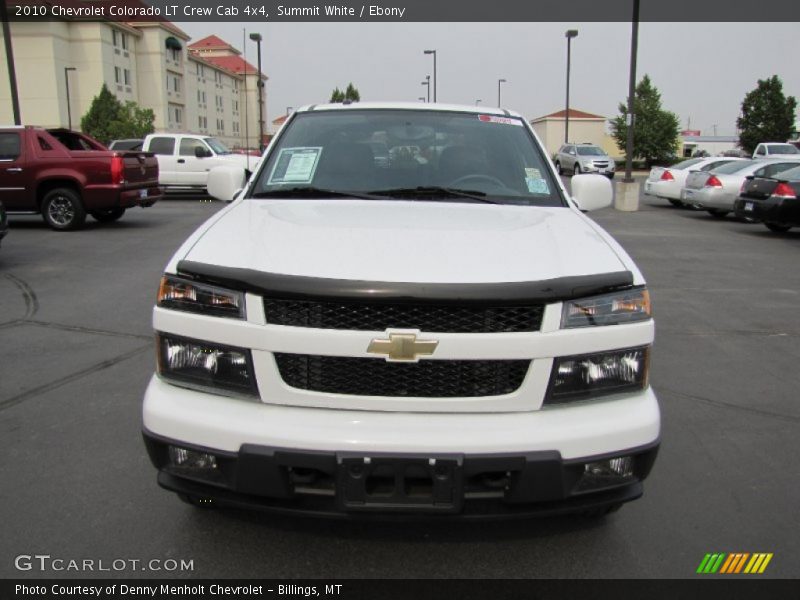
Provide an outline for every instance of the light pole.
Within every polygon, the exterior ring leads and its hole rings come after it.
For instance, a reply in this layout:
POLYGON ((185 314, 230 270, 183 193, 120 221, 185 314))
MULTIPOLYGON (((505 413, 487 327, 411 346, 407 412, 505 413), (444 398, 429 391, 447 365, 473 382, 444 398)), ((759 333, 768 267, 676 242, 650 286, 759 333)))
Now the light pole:
POLYGON ((629 80, 628 106, 627 113, 626 159, 625 182, 633 183, 632 170, 634 132, 634 106, 637 52, 638 44, 639 4, 639 0, 633 0, 631 50, 629 80))
POLYGON ((15 125, 21 125, 20 109, 19 102, 15 67, 9 22, 6 3, 2 2, 0 5, 0 21, 2 24, 2 28, 9 80, 9 84, 14 120, 15 125))
POLYGON ((72 129, 71 116, 70 90, 69 83, 69 71, 76 71, 76 68, 72 67, 64 67, 65 76, 66 94, 66 98, 68 117, 68 129, 71 130, 72 129))
POLYGON ((264 137, 264 122, 263 99, 263 91, 264 83, 262 79, 261 47, 262 37, 260 33, 250 33, 249 38, 257 43, 257 66, 258 70, 257 79, 258 94, 259 114, 259 139, 258 148, 262 153, 264 149, 263 143, 264 137))
POLYGON ((430 75, 426 76, 426 81, 421 82, 421 86, 422 85, 427 87, 427 102, 430 102, 430 75))
POLYGON ((293 107, 291 106, 287 106, 286 109, 286 116, 289 116, 291 113, 293 109, 293 107))
POLYGON ((476 99, 475 104, 475 106, 478 106, 482 101, 482 99, 476 99))
POLYGON ((500 107, 501 105, 501 85, 502 83, 506 83, 508 81, 505 79, 498 79, 498 102, 497 106, 500 107))
POLYGON ((435 104, 437 101, 437 50, 424 50, 424 55, 433 55, 433 100, 435 104))
POLYGON ((569 100, 570 78, 571 54, 571 39, 578 36, 578 30, 572 29, 566 31, 565 36, 567 39, 567 58, 566 81, 566 101, 565 124, 565 137, 564 142, 568 144, 569 116, 569 100))
POLYGON ((422 97, 418 97, 418 100, 422 102, 426 102, 426 99, 423 95, 422 97))

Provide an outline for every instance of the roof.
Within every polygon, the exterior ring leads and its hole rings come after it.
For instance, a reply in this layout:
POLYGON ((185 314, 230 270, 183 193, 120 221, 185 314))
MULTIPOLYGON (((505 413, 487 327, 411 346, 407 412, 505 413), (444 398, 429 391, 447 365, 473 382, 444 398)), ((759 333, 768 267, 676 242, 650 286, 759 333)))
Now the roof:
POLYGON ((736 136, 682 136, 683 141, 688 142, 708 142, 731 143, 738 143, 740 139, 736 136))
MULTIPOLYGON (((606 120, 606 117, 570 108, 569 111, 569 119, 599 119, 606 120)), ((567 110, 562 110, 533 119, 533 121, 538 121, 546 119, 565 119, 567 114, 567 110)))
POLYGON ((469 105, 423 103, 416 100, 416 102, 359 102, 347 104, 340 103, 307 105, 300 108, 295 112, 308 112, 314 110, 338 110, 371 109, 421 110, 470 113, 478 115, 489 115, 494 116, 522 118, 519 113, 498 108, 484 107, 469 105))
MULTIPOLYGON (((142 17, 148 19, 148 21, 130 21, 126 22, 127 25, 135 28, 159 26, 187 41, 192 38, 187 33, 170 21, 162 17, 147 16, 149 17, 142 17)), ((148 5, 142 4, 143 7, 148 5)))
MULTIPOLYGON (((241 57, 236 55, 230 56, 214 56, 202 55, 203 60, 214 65, 240 75, 256 75, 258 72, 256 68, 241 57)), ((266 77, 262 72, 261 76, 266 79, 266 77)))
POLYGON ((192 50, 223 50, 221 49, 232 51, 237 54, 241 52, 227 42, 215 35, 209 35, 193 43, 188 45, 188 48, 192 50))

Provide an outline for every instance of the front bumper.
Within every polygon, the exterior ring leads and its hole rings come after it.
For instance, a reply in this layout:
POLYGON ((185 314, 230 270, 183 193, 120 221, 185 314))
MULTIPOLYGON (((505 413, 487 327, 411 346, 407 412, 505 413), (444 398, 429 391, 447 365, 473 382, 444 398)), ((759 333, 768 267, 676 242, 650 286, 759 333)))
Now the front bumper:
POLYGON ((757 221, 785 225, 800 226, 800 199, 788 199, 771 196, 766 199, 756 200, 745 198, 738 198, 734 203, 734 210, 737 217, 742 218, 749 218, 757 221))
POLYGON ((661 419, 653 390, 560 407, 519 413, 410 413, 299 408, 228 398, 172 386, 154 377, 144 398, 144 435, 152 462, 159 470, 159 484, 167 489, 227 506, 258 507, 282 511, 347 516, 380 513, 437 513, 468 516, 556 514, 633 500, 642 494, 642 481, 650 471, 658 448, 661 419), (587 489, 581 478, 587 462, 632 455, 632 475, 609 486, 587 489), (375 475, 383 483, 395 477, 397 490, 404 492, 358 503, 366 488, 347 475, 354 461, 365 469, 384 468, 375 475), (203 475, 172 465, 168 450, 170 445, 215 455, 218 468, 203 475), (437 465, 446 465, 447 475, 444 487, 448 501, 434 502, 437 465), (422 491, 416 495, 408 491, 418 485, 422 491))

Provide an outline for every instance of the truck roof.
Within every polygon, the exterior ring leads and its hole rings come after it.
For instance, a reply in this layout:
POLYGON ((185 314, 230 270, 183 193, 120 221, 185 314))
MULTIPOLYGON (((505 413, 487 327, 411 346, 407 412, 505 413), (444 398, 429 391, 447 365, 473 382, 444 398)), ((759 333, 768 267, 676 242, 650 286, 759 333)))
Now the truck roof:
POLYGON ((333 103, 306 105, 300 108, 295 112, 310 112, 318 110, 343 110, 366 109, 381 109, 425 111, 470 112, 468 113, 516 117, 523 118, 519 113, 500 108, 479 106, 451 104, 429 103, 424 103, 419 102, 375 102, 333 103))

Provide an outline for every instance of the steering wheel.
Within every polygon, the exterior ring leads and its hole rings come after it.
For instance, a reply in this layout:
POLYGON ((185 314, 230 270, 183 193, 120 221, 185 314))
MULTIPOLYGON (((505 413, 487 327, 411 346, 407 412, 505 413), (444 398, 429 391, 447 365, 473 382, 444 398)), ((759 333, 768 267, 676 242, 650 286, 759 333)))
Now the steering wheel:
POLYGON ((504 189, 508 189, 508 187, 504 182, 493 176, 489 175, 475 173, 477 174, 469 174, 458 178, 452 181, 448 185, 448 187, 459 187, 471 180, 478 181, 486 181, 496 186, 504 189))

